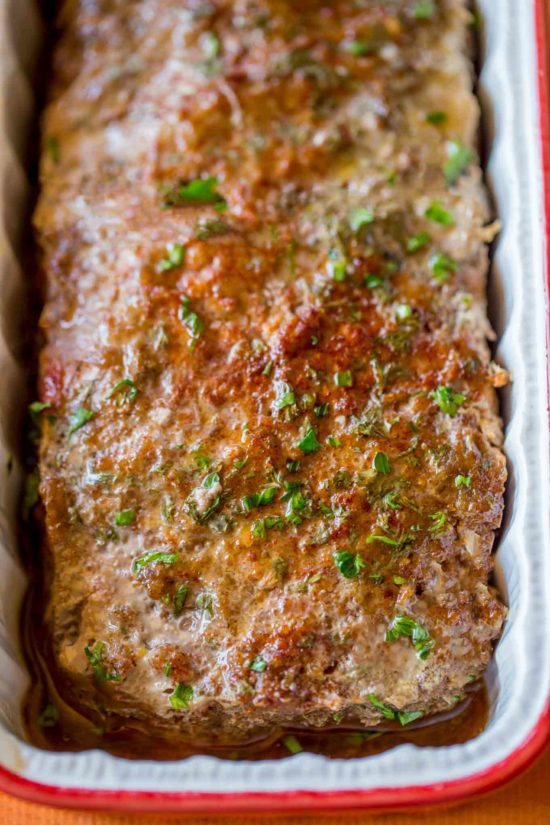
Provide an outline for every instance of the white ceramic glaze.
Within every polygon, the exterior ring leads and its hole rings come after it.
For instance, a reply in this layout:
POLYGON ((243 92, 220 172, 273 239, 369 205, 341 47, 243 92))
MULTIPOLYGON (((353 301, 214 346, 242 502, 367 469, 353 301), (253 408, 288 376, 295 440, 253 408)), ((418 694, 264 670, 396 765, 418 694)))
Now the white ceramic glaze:
POLYGON ((10 474, 7 467, 23 412, 24 364, 17 364, 16 322, 25 299, 24 276, 16 259, 22 228, 28 219, 24 144, 33 122, 32 70, 41 39, 40 25, 30 0, 4 0, 0 5, 0 179, 1 183, 0 258, 0 765, 25 778, 67 788, 214 792, 363 789, 431 785, 485 771, 509 757, 530 735, 547 702, 550 689, 550 553, 548 499, 549 482, 549 424, 547 412, 545 247, 533 0, 478 0, 486 21, 485 51, 480 86, 486 121, 493 133, 488 171, 503 229, 497 246, 491 288, 491 313, 500 337, 496 358, 513 374, 513 383, 503 397, 510 476, 507 513, 498 551, 499 573, 511 612, 489 673, 493 703, 491 720, 483 735, 461 746, 419 749, 406 745, 367 759, 335 760, 304 753, 286 760, 252 763, 223 761, 210 757, 196 757, 172 763, 124 760, 95 751, 72 754, 42 752, 23 741, 20 707, 28 681, 18 643, 18 614, 25 585, 15 542, 16 502, 22 476, 16 460, 10 474))

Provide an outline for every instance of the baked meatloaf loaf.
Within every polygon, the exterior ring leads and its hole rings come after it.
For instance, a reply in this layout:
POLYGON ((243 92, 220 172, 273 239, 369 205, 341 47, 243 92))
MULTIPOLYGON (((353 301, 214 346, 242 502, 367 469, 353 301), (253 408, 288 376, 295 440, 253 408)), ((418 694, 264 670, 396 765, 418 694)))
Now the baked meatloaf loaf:
POLYGON ((50 97, 45 114, 40 198, 35 217, 45 285, 39 400, 32 409, 40 420, 40 488, 44 517, 45 624, 57 681, 67 701, 82 713, 139 721, 160 737, 177 735, 192 741, 238 742, 287 726, 404 724, 453 706, 485 668, 505 610, 489 585, 493 538, 501 520, 506 472, 494 388, 506 379, 490 360, 486 308, 487 243, 493 234, 475 148, 478 114, 468 56, 469 15, 462 0, 69 0, 61 9, 50 97))

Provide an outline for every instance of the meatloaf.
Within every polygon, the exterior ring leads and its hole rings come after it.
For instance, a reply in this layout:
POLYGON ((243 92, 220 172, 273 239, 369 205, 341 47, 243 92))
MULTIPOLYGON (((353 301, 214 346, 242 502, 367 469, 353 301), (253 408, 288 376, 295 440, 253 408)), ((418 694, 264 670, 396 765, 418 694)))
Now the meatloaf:
POLYGON ((471 18, 462 0, 70 0, 60 9, 52 81, 43 123, 41 192, 35 215, 45 294, 38 400, 31 408, 40 425, 39 470, 43 519, 44 625, 56 680, 66 701, 83 714, 140 722, 155 736, 232 743, 293 726, 409 724, 423 716, 451 709, 485 670, 506 611, 489 583, 493 540, 501 520, 506 473, 495 390, 507 377, 491 362, 486 304, 487 243, 494 237, 475 146, 479 120, 470 60, 471 18))

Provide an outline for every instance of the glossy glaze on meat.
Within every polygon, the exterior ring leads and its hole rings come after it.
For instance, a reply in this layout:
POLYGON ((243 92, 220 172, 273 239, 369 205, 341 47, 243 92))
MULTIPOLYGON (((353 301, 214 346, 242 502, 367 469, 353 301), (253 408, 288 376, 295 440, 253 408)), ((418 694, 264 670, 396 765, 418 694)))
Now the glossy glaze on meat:
POLYGON ((42 191, 35 217, 46 285, 40 377, 40 491, 45 513, 46 626, 58 681, 68 701, 90 718, 122 717, 147 723, 156 736, 180 734, 196 741, 237 741, 287 725, 406 723, 453 706, 485 668, 505 612, 488 583, 494 534, 500 523, 506 474, 494 388, 507 379, 490 361, 485 301, 487 243, 493 235, 475 149, 478 113, 467 56, 470 21, 462 0, 335 0, 216 0, 212 2, 165 0, 74 0, 63 6, 50 102, 43 121, 42 191))

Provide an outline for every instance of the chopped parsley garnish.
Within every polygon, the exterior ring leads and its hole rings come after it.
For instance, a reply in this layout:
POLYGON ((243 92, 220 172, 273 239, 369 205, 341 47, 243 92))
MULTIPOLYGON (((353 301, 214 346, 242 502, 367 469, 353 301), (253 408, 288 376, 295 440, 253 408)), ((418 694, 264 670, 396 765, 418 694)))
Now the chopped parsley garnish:
POLYGON ((203 591, 197 595, 196 601, 196 605, 199 609, 205 613, 208 613, 208 615, 213 616, 213 598, 211 594, 205 591, 203 591))
POLYGON ((444 226, 453 226, 455 222, 451 213, 447 211, 439 200, 433 200, 425 212, 425 217, 444 226))
POLYGON ((292 474, 298 472, 300 469, 301 465, 300 461, 293 459, 287 459, 286 464, 286 468, 288 473, 292 474))
POLYGON ((207 521, 214 512, 218 509, 222 502, 222 497, 221 492, 215 489, 221 482, 219 473, 213 472, 207 475, 200 486, 191 491, 184 503, 184 509, 197 523, 201 524, 207 521), (204 496, 203 490, 212 490, 212 494, 209 498, 204 496))
POLYGON ((121 675, 108 672, 105 666, 102 662, 102 657, 105 647, 105 643, 101 641, 97 641, 92 650, 87 645, 84 649, 84 652, 89 661, 93 671, 95 679, 99 682, 114 681, 121 681, 121 675))
POLYGON ((444 173, 446 181, 449 186, 453 185, 458 179, 467 169, 473 158, 473 151, 458 141, 449 141, 447 144, 447 153, 448 159, 444 166, 444 173))
POLYGON ((359 207, 351 210, 349 217, 349 222, 351 229, 355 232, 359 231, 363 227, 374 222, 374 215, 372 211, 366 208, 359 207))
POLYGON ((398 510, 402 509, 403 503, 400 495, 398 491, 390 491, 384 495, 383 500, 384 505, 391 509, 398 510))
POLYGON ((395 575, 397 576, 393 576, 393 583, 399 586, 405 584, 407 580, 403 577, 399 576, 395 575))
POLYGON ((180 308, 180 317, 187 330, 189 335, 194 341, 199 338, 204 331, 205 328, 204 323, 200 317, 193 311, 191 311, 190 306, 191 299, 187 296, 183 296, 180 308))
POLYGON ((434 0, 419 0, 415 4, 413 8, 413 14, 416 19, 423 20, 431 19, 436 12, 436 8, 434 0))
POLYGON ((435 532, 443 528, 447 520, 447 517, 445 513, 441 511, 439 511, 430 515, 430 519, 434 522, 433 525, 429 529, 430 532, 435 532))
POLYGON ((94 411, 83 407, 75 409, 77 410, 69 417, 69 435, 75 432, 88 423, 95 415, 94 411))
POLYGON ((239 459, 234 459, 233 464, 234 467, 239 471, 244 468, 248 461, 248 456, 243 457, 245 458, 239 459))
POLYGON ((118 526, 125 526, 133 524, 136 518, 136 514, 134 509, 125 509, 116 513, 115 518, 115 524, 118 526))
POLYGON ((320 418, 328 415, 329 411, 329 403, 323 403, 314 407, 314 412, 316 416, 320 418))
POLYGON ((320 449, 321 445, 317 439, 315 430, 310 426, 303 438, 299 441, 297 445, 299 449, 306 454, 312 453, 319 449, 320 449))
POLYGON ((220 55, 221 45, 219 38, 215 32, 211 31, 204 31, 200 38, 200 44, 204 55, 207 60, 213 60, 220 55))
POLYGON ((337 249, 331 249, 329 252, 328 272, 334 281, 339 282, 343 282, 347 276, 347 261, 337 249))
POLYGON ((209 467, 211 462, 209 458, 203 454, 197 453, 195 456, 195 463, 198 469, 205 469, 209 467))
POLYGON ((341 440, 337 437, 330 435, 327 439, 328 444, 332 447, 338 447, 342 444, 341 440))
POLYGON ((273 502, 277 493, 278 487, 276 486, 269 486, 260 492, 244 496, 241 501, 242 501, 243 510, 248 513, 253 509, 263 506, 265 506, 273 502))
POLYGON ((373 462, 373 466, 379 474, 389 474, 391 470, 390 460, 385 452, 377 452, 374 457, 373 462))
POLYGON ((291 754, 297 754, 302 752, 303 748, 297 738, 293 735, 287 735, 282 738, 283 743, 287 749, 291 754))
POLYGON ((176 617, 180 615, 185 605, 188 593, 188 586, 185 584, 181 584, 178 588, 174 596, 173 603, 173 610, 176 617))
POLYGON ((404 303, 400 304, 396 307, 396 316, 398 320, 403 321, 407 320, 412 317, 412 309, 409 303, 404 303))
POLYGON ((261 655, 258 655, 250 664, 250 669, 256 672, 261 673, 265 671, 267 666, 267 662, 263 659, 261 655))
POLYGON ((422 711, 396 711, 381 701, 374 693, 370 693, 367 697, 373 706, 382 713, 383 717, 389 720, 398 720, 402 726, 404 726, 424 715, 422 711))
POLYGON ((435 400, 442 412, 446 413, 452 417, 456 416, 459 408, 466 400, 466 396, 460 393, 455 392, 451 387, 443 385, 439 385, 436 390, 429 394, 435 400))
POLYGON ((392 621, 387 630, 385 636, 385 641, 389 642, 393 642, 402 637, 410 638, 419 658, 425 660, 435 645, 434 641, 429 635, 428 631, 415 620, 404 616, 396 616, 392 621))
POLYGON ((167 256, 157 264, 157 270, 160 272, 164 272, 169 271, 181 265, 183 262, 185 254, 185 245, 178 243, 169 243, 166 247, 167 256))
POLYGON ((137 395, 137 389, 134 382, 131 378, 124 378, 118 382, 110 391, 106 397, 109 399, 124 392, 125 397, 130 401, 133 401, 137 395))
POLYGON ((276 382, 276 397, 274 403, 275 410, 280 410, 293 405, 296 403, 296 397, 294 391, 290 385, 284 381, 276 382))
POLYGON ((163 207, 166 208, 189 205, 203 205, 210 204, 220 206, 226 206, 226 200, 216 189, 218 182, 217 178, 213 177, 206 178, 198 178, 187 183, 176 186, 166 194, 163 203, 163 207))
POLYGON ((209 489, 220 483, 220 476, 216 471, 207 475, 204 479, 202 485, 204 488, 209 489))
POLYGON ((366 537, 366 543, 370 544, 378 541, 392 547, 401 548, 405 546, 411 542, 411 538, 406 534, 398 538, 392 538, 392 537, 380 534, 374 534, 366 537))
POLYGON ((352 56, 357 57, 365 56, 373 53, 377 49, 369 41, 361 40, 353 40, 345 45, 345 48, 352 56))
POLYGON ((300 482, 284 482, 285 490, 280 500, 288 502, 285 517, 290 523, 298 525, 302 523, 302 515, 307 506, 307 502, 303 494, 300 489, 300 482))
POLYGON ((455 487, 460 488, 460 487, 471 488, 471 480, 472 482, 471 476, 459 475, 455 477, 454 481, 455 487))
POLYGON ((407 239, 406 247, 408 252, 413 253, 418 251, 428 245, 430 241, 430 236, 425 232, 421 232, 416 235, 412 236, 407 239))
POLYGON ((54 727, 59 720, 59 712, 56 706, 50 703, 48 703, 39 715, 37 720, 40 727, 46 727, 44 728, 54 727))
POLYGON ((426 121, 434 125, 441 125, 447 121, 448 117, 446 113, 442 111, 433 111, 426 114, 426 121))
POLYGON ((284 530, 284 520, 279 516, 267 516, 269 517, 257 520, 253 524, 251 530, 253 537, 257 539, 262 539, 266 538, 268 529, 277 528, 280 530, 284 530))
POLYGON ((435 278, 438 283, 444 283, 458 268, 458 263, 452 258, 443 253, 439 252, 430 257, 429 264, 435 278))
POLYGON ((402 711, 397 711, 397 718, 401 725, 404 726, 424 716, 423 711, 408 711, 410 712, 402 711))
POLYGON ((169 697, 171 707, 175 710, 182 710, 187 708, 194 695, 193 687, 183 683, 178 683, 173 692, 169 697))
POLYGON ((374 274, 370 274, 365 277, 365 285, 369 288, 373 289, 382 286, 384 282, 380 276, 374 274))
POLYGON ((35 425, 38 426, 40 425, 40 416, 42 412, 52 407, 51 402, 45 402, 35 401, 30 404, 28 409, 32 419, 35 425))
POLYGON ((396 711, 395 711, 387 705, 382 702, 374 693, 369 693, 367 697, 373 706, 382 713, 385 718, 390 720, 394 720, 396 716, 396 711))
POLYGON ((157 562, 166 565, 171 565, 177 562, 179 558, 178 554, 162 552, 163 551, 150 551, 135 559, 132 564, 132 572, 135 573, 144 567, 157 562))
POLYGON ((351 370, 336 372, 334 376, 334 381, 336 386, 343 387, 349 387, 353 386, 353 375, 351 370))
POLYGON ((334 555, 334 562, 338 570, 344 577, 349 579, 356 578, 365 566, 364 562, 359 554, 353 554, 348 551, 337 551, 334 555))

